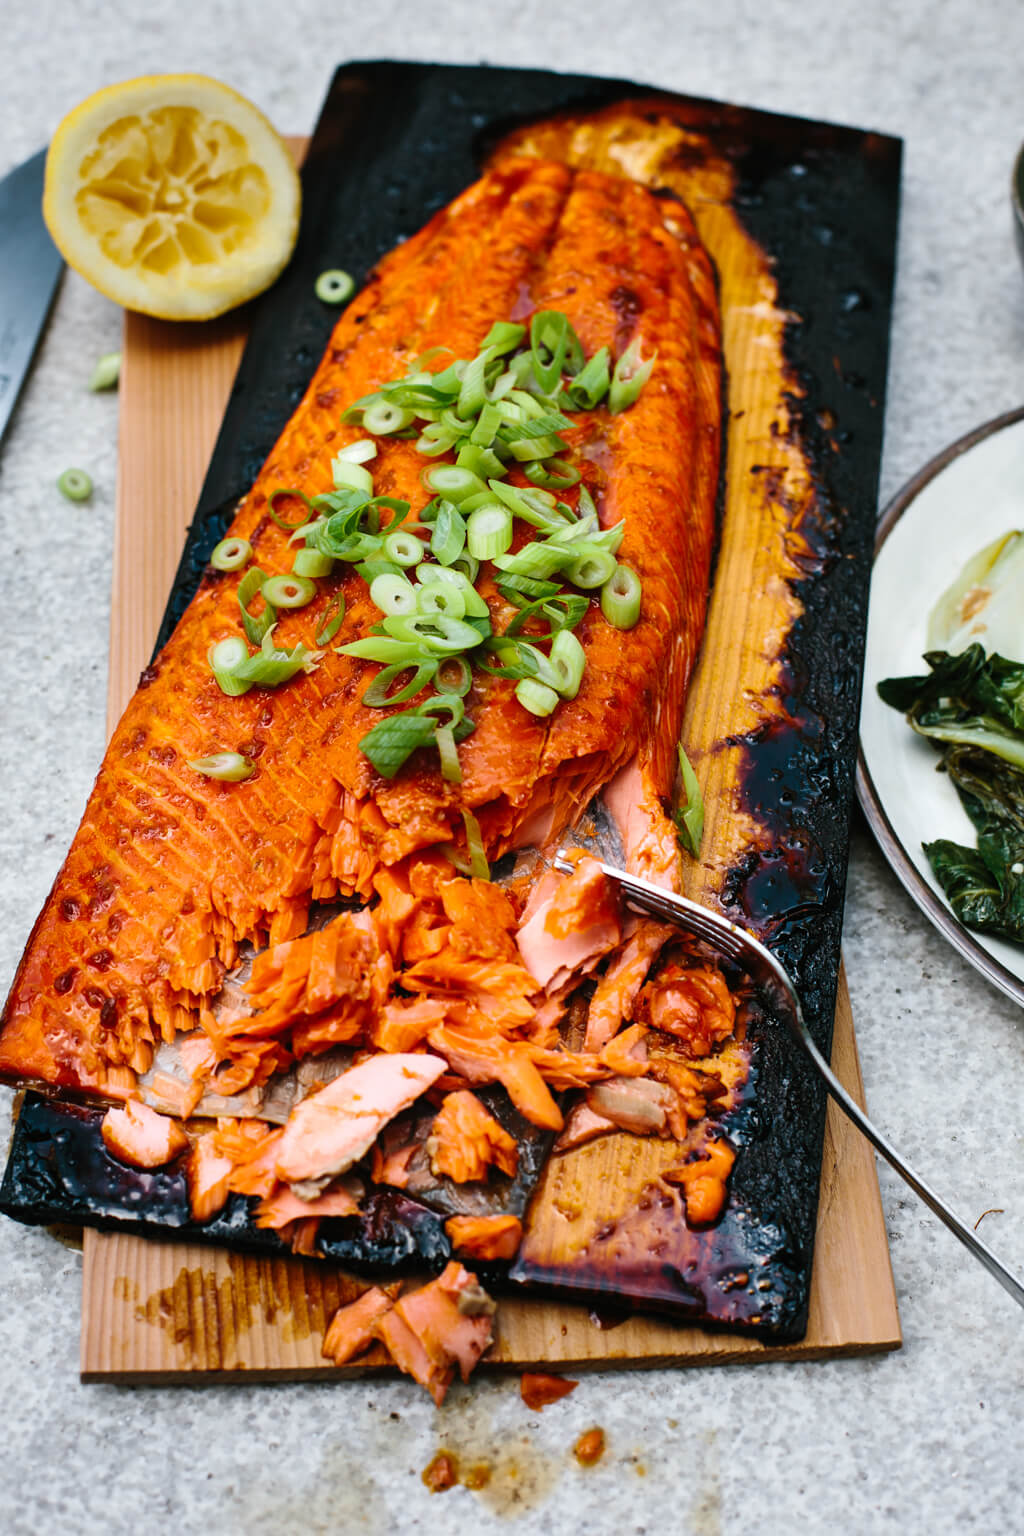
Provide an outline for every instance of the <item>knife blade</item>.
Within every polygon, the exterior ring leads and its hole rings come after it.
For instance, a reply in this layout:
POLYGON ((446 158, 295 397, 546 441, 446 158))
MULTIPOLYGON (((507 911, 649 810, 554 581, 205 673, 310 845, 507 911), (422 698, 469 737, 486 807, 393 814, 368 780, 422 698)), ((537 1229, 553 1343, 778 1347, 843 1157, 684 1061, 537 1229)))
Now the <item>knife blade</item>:
POLYGON ((42 206, 45 148, 0 180, 0 440, 4 435, 47 319, 64 264, 43 222, 42 206))

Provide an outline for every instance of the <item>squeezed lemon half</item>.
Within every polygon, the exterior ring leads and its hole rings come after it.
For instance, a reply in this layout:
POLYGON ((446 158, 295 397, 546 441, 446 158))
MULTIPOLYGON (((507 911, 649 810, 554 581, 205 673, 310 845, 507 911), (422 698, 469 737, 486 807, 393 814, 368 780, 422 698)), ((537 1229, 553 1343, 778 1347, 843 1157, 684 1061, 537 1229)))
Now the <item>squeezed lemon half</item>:
POLYGON ((288 149, 261 111, 221 82, 199 74, 146 76, 106 88, 90 96, 63 119, 52 140, 46 162, 43 211, 49 231, 66 261, 104 294, 127 308, 167 319, 207 319, 222 313, 268 288, 287 263, 297 238, 301 187, 288 149))

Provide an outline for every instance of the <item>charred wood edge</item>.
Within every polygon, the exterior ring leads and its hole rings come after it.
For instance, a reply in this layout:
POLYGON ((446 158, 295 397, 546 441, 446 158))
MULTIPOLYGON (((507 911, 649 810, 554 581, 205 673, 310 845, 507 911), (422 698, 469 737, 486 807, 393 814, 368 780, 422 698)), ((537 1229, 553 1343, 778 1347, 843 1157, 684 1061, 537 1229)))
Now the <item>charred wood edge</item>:
MULTIPOLYGON (((336 72, 302 170, 304 213, 296 255, 276 285, 252 306, 251 329, 158 638, 156 656, 197 587, 210 552, 230 521, 240 485, 250 486, 300 397, 326 345, 335 317, 314 299, 313 284, 325 249, 343 240, 347 266, 360 284, 378 259, 472 181, 486 149, 518 124, 557 114, 597 110, 628 98, 671 113, 733 159, 739 174, 735 209, 752 235, 775 259, 781 306, 798 314, 785 336, 794 377, 813 386, 793 403, 800 439, 827 507, 849 507, 855 535, 833 560, 832 580, 817 575, 796 587, 809 609, 785 648, 795 676, 808 678, 814 703, 814 655, 834 661, 836 623, 851 624, 855 652, 843 654, 842 749, 834 791, 817 806, 810 832, 822 831, 831 879, 830 898, 772 944, 801 982, 807 1013, 820 1044, 828 1045, 835 998, 849 819, 871 535, 877 491, 893 274, 901 144, 880 135, 660 92, 633 82, 529 70, 409 64, 378 60, 344 65, 336 72), (834 306, 807 298, 809 233, 801 216, 809 192, 828 203, 832 227, 862 258, 856 276, 867 302, 834 324, 834 306), (844 424, 852 420, 858 462, 830 463, 827 436, 813 415, 823 399, 844 424), (840 388, 837 353, 853 352, 861 376, 859 398, 840 388), (432 153, 409 155, 408 145, 430 140, 432 153), (345 176, 338 181, 334 157, 345 147, 345 176), (873 259, 862 256, 866 231, 873 259)), ((809 1124, 780 1113, 769 1117, 756 1160, 749 1143, 734 1168, 733 1187, 748 1186, 752 1208, 796 1232, 809 1274, 818 1193, 825 1100, 802 1062, 784 1062, 766 1038, 763 1065, 784 1096, 794 1091, 809 1124)), ((837 297, 838 280, 826 259, 817 279, 823 300, 837 297)))

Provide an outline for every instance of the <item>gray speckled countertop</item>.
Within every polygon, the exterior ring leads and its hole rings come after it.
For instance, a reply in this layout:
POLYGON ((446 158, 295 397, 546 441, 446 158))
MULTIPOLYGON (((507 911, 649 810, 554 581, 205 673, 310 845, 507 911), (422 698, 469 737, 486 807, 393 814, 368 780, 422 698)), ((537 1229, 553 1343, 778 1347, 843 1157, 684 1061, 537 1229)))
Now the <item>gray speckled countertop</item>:
MULTIPOLYGON (((6 1406, 0 1474, 0 1532, 282 1533, 499 1530, 722 1535, 743 1530, 931 1533, 1024 1529, 1024 1316, 883 1166, 880 1175, 905 1338, 902 1352, 872 1359, 585 1377, 574 1395, 538 1416, 523 1408, 514 1379, 456 1388, 439 1414, 408 1381, 190 1389, 121 1389, 78 1384, 80 1257, 44 1233, 0 1221, 0 1393, 6 1406), (428 1495, 418 1473, 444 1442, 496 1465, 489 1490, 428 1495), (595 1470, 580 1471, 570 1453, 577 1434, 596 1422, 606 1429, 609 1451, 595 1470)), ((1024 17, 1019 0, 860 0, 856 6, 782 0, 639 0, 571 6, 527 0, 500 10, 467 0, 426 7, 383 0, 376 6, 182 0, 168 8, 113 0, 36 0, 4 9, 0 72, 0 174, 41 146, 65 111, 100 84, 153 70, 196 69, 220 76, 257 101, 284 131, 308 131, 335 63, 346 57, 393 56, 529 64, 628 76, 680 91, 878 128, 906 139, 904 198, 883 475, 884 498, 934 452, 971 427, 1020 403, 1024 387, 1024 281, 1011 244, 1007 193, 1011 160, 1024 131, 1019 79, 1024 17)), ((0 755, 6 796, 0 828, 0 989, 4 990, 77 822, 102 750, 118 402, 84 389, 94 357, 119 345, 120 313, 72 274, 66 278, 36 368, 0 458, 0 616, 0 755), (97 487, 91 503, 71 507, 51 487, 69 462, 88 467, 97 487)), ((870 1108, 904 1151, 970 1221, 995 1206, 982 1231, 1007 1260, 1024 1270, 1024 1019, 950 951, 907 900, 858 820, 848 895, 846 956, 870 1108)))

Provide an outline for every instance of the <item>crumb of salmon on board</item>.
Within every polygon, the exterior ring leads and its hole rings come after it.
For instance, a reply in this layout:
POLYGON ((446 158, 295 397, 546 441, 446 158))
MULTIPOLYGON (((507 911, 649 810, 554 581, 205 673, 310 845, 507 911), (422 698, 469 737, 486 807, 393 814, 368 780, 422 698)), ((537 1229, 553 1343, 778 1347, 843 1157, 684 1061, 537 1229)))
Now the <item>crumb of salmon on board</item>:
POLYGON ((554 1374, 525 1372, 520 1377, 520 1394, 524 1403, 533 1411, 540 1412, 546 1407, 571 1394, 579 1384, 577 1380, 565 1378, 554 1374))
POLYGON ((180 1124, 175 1120, 159 1113, 140 1102, 128 1100, 123 1108, 110 1108, 101 1122, 101 1135, 106 1148, 120 1161, 145 1169, 163 1166, 177 1157, 189 1147, 188 1139, 180 1124))
POLYGON ((334 1314, 324 1339, 323 1354, 338 1366, 364 1352, 375 1339, 383 1343, 395 1365, 423 1385, 440 1407, 457 1368, 464 1383, 493 1339, 492 1323, 497 1306, 473 1274, 453 1260, 436 1279, 396 1300, 381 1289, 373 1288, 334 1314))
POLYGON ((445 1229, 455 1252, 463 1257, 480 1261, 510 1260, 517 1254, 523 1233, 521 1220, 513 1215, 472 1216, 454 1216, 445 1220, 445 1229))
POLYGON ((577 1440, 574 1446, 573 1453, 578 1463, 584 1467, 594 1466, 603 1456, 606 1446, 605 1432, 599 1427, 593 1427, 582 1434, 577 1440))

